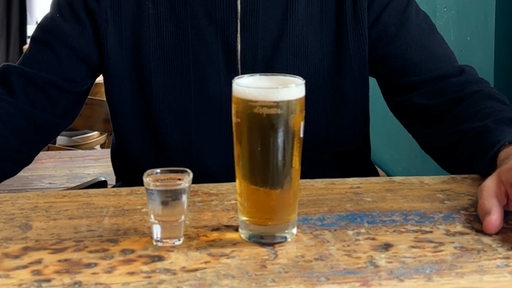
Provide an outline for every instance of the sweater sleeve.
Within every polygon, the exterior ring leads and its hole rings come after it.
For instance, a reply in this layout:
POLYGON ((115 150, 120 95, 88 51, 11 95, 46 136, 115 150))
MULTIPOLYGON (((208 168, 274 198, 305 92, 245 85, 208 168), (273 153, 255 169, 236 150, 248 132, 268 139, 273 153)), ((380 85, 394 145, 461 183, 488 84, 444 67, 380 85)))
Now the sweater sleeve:
POLYGON ((100 38, 98 31, 99 21, 95 18, 98 13, 100 1, 54 0, 50 11, 38 26, 31 39, 29 49, 16 64, 3 64, 0 68, 0 182, 15 175, 32 161, 35 156, 63 130, 69 126, 78 114, 96 77, 100 74, 100 38))
POLYGON ((376 79, 390 109, 423 149, 444 169, 454 174, 476 173, 486 177, 496 169, 496 159, 498 151, 507 143, 512 142, 512 111, 505 97, 492 88, 488 82, 478 76, 477 72, 471 67, 459 64, 455 56, 430 19, 413 0, 369 0, 368 5, 369 49, 369 65, 370 75, 376 79))

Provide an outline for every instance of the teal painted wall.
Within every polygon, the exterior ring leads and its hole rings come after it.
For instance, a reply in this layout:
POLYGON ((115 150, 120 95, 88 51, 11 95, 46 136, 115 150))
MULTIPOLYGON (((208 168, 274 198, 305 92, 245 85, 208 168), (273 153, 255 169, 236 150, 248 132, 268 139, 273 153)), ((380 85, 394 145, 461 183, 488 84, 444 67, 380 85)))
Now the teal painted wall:
POLYGON ((512 19, 511 15, 512 11, 512 0, 496 0, 496 12, 495 61, 495 75, 494 82, 496 89, 504 94, 512 101, 512 19))
MULTIPOLYGON (((457 56, 459 62, 471 65, 476 68, 480 75, 492 84, 494 80, 494 70, 495 16, 496 0, 417 0, 418 4, 428 13, 457 56)), ((372 155, 373 162, 391 176, 438 175, 448 174, 439 167, 432 159, 421 150, 417 144, 391 113, 383 100, 375 80, 370 79, 370 100, 372 155)))

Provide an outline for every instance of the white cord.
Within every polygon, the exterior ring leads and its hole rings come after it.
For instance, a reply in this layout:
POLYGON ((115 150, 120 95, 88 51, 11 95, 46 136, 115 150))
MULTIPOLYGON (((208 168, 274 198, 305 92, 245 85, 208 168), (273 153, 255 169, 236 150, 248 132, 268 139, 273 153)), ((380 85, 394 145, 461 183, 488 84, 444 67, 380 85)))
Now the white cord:
POLYGON ((241 23, 241 0, 237 0, 237 58, 238 70, 238 74, 241 75, 241 35, 240 31, 241 23))

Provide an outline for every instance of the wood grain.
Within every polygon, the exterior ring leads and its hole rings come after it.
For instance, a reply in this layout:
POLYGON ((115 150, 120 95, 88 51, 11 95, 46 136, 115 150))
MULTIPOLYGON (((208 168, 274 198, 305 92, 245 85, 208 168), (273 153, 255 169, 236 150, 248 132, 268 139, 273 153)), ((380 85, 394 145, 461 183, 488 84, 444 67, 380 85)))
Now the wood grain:
POLYGON ((97 177, 106 177, 111 187, 115 183, 115 179, 110 159, 110 149, 102 149, 98 150, 55 151, 44 151, 39 154, 30 165, 25 168, 17 175, 12 178, 0 183, 0 193, 45 190, 59 190, 69 188, 97 177))
POLYGON ((476 190, 481 180, 472 176, 302 180, 301 187, 299 233, 292 241, 274 246, 261 246, 241 240, 237 231, 235 188, 234 183, 193 185, 190 196, 189 212, 184 244, 171 248, 154 247, 150 239, 145 199, 143 188, 106 189, 83 191, 55 191, 0 194, 0 207, 4 215, 0 221, 0 287, 35 287, 258 287, 267 286, 290 287, 508 287, 512 281, 512 226, 509 219, 500 235, 488 236, 481 233, 474 207, 476 190))

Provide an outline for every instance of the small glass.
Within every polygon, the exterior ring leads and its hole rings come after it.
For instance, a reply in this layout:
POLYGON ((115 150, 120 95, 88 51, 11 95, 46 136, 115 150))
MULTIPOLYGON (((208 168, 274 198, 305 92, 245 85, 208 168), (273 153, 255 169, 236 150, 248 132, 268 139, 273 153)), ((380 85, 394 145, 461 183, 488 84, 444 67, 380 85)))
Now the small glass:
POLYGON ((149 221, 151 225, 153 243, 158 246, 174 246, 182 244, 184 237, 184 231, 187 209, 188 196, 193 177, 193 173, 188 168, 158 168, 146 171, 143 176, 143 179, 146 192, 149 221))

